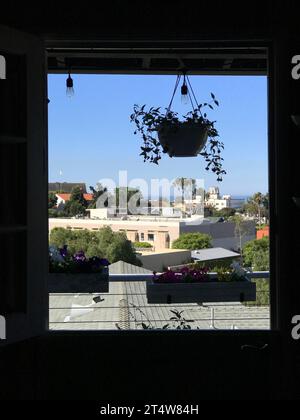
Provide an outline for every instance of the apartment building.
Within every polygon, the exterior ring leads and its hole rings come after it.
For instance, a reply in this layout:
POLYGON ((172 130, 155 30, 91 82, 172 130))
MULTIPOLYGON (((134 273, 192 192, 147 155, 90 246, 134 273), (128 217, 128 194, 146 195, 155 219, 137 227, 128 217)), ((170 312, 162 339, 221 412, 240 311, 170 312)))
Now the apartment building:
POLYGON ((231 197, 230 195, 226 195, 220 196, 220 192, 218 187, 210 187, 208 191, 208 195, 207 193, 208 198, 204 201, 207 206, 211 206, 213 207, 217 210, 221 210, 225 208, 230 208, 231 206, 231 197))
MULTIPOLYGON (((164 218, 151 216, 145 217, 141 216, 135 217, 128 216, 124 218, 117 217, 108 219, 58 219, 60 218, 49 219, 49 228, 50 232, 54 227, 59 227, 76 230, 81 230, 86 229, 96 231, 104 227, 109 226, 114 232, 125 232, 129 240, 133 242, 139 241, 142 242, 148 242, 152 244, 155 251, 160 250, 169 249, 174 241, 183 233, 202 233, 209 234, 212 238, 212 245, 215 247, 222 247, 228 249, 238 249, 238 241, 235 232, 235 224, 228 222, 223 223, 211 221, 208 219, 193 217, 185 219, 164 218)), ((248 225, 247 233, 242 239, 242 244, 255 238, 256 233, 255 228, 255 223, 249 220, 248 225)))

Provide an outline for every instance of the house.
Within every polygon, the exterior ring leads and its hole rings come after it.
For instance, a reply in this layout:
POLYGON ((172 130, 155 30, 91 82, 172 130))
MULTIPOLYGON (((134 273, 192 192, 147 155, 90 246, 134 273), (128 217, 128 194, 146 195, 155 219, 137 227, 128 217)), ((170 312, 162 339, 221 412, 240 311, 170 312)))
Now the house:
MULTIPOLYGON (((70 200, 71 196, 71 194, 62 193, 59 193, 55 194, 57 198, 57 209, 62 210, 63 210, 66 203, 67 202, 70 200)), ((83 196, 84 198, 88 203, 92 201, 93 200, 93 196, 92 194, 84 193, 83 196)))

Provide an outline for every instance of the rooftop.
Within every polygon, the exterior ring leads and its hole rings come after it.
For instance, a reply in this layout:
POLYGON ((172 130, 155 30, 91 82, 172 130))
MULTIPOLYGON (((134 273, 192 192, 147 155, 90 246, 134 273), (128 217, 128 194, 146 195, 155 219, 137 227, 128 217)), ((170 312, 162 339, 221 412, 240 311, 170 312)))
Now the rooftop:
MULTIPOLYGON (((61 193, 57 193, 59 194, 55 194, 63 200, 65 201, 69 201, 71 196, 71 194, 61 193)), ((93 195, 88 193, 84 193, 83 195, 85 200, 90 201, 94 200, 93 199, 93 195)))
POLYGON ((153 272, 142 267, 140 267, 127 263, 123 261, 119 261, 114 263, 109 266, 109 270, 110 274, 153 274, 153 272))
MULTIPOLYGON (((161 328, 167 324, 173 325, 170 319, 174 315, 170 310, 184 311, 184 317, 192 322, 192 329, 221 329, 225 330, 232 329, 270 329, 270 309, 268 305, 249 306, 238 303, 218 303, 204 304, 200 303, 167 305, 168 304, 148 304, 146 294, 146 279, 142 279, 145 274, 114 275, 111 273, 109 293, 93 294, 72 294, 50 293, 50 330, 114 330, 118 329, 127 330, 142 329, 142 323, 150 324, 155 328, 161 328)), ((123 271, 123 261, 116 263, 115 271, 123 271)), ((258 291, 259 296, 266 292, 258 291)), ((133 268, 129 267, 124 266, 125 270, 133 268)))
POLYGON ((210 248, 208 249, 204 249, 192 251, 192 258, 201 261, 206 261, 222 259, 231 258, 235 258, 240 257, 240 254, 231 251, 223 248, 210 248))

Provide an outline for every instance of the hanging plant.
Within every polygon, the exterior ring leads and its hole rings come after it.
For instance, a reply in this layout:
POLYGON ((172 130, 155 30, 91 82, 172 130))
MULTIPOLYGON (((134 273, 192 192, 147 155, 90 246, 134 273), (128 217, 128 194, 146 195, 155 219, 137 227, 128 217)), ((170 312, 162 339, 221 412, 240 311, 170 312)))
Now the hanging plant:
POLYGON ((208 119, 206 111, 206 108, 214 109, 214 105, 219 106, 219 103, 213 93, 211 93, 212 100, 208 103, 198 104, 190 83, 188 77, 184 75, 184 82, 181 88, 182 95, 187 96, 191 102, 193 110, 184 115, 180 121, 177 113, 171 110, 173 100, 180 81, 181 76, 178 76, 172 98, 169 107, 162 113, 160 107, 156 108, 152 107, 146 111, 146 105, 140 106, 134 104, 134 111, 130 118, 131 122, 135 123, 136 127, 134 134, 140 134, 143 142, 140 155, 144 157, 144 162, 147 161, 158 165, 163 153, 167 154, 171 157, 193 157, 200 154, 204 157, 206 164, 206 170, 217 174, 217 181, 222 181, 223 177, 226 173, 222 165, 224 159, 221 157, 221 153, 224 148, 224 144, 220 141, 218 132, 214 126, 215 122, 208 119))

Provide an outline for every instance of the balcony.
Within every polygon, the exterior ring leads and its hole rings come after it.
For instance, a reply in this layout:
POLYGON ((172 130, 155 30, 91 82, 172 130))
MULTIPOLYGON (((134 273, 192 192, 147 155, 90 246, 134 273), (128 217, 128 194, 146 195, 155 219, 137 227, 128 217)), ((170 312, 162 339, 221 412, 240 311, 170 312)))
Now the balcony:
POLYGON ((77 294, 51 293, 49 297, 49 330, 127 330, 160 329, 167 325, 169 329, 176 329, 180 326, 200 330, 270 330, 269 281, 269 272, 254 272, 249 275, 257 284, 257 301, 249 303, 213 303, 207 304, 203 303, 185 304, 148 304, 146 294, 146 280, 153 276, 148 274, 110 274, 110 293, 94 294, 89 293, 77 294), (175 316, 177 310, 184 319, 169 320, 175 316))

